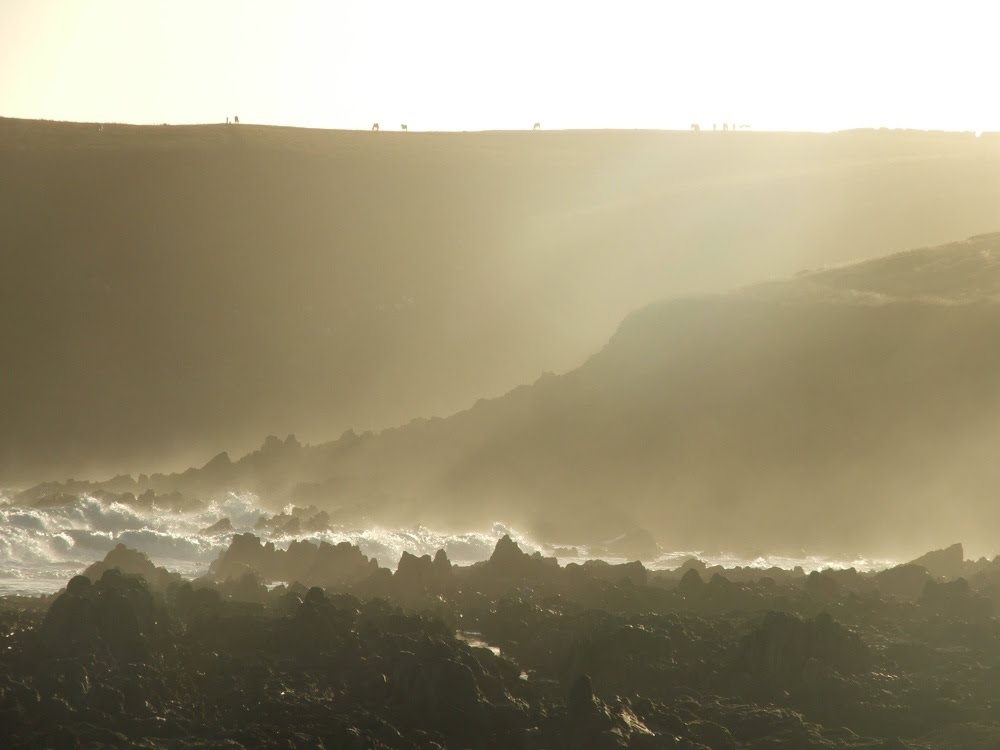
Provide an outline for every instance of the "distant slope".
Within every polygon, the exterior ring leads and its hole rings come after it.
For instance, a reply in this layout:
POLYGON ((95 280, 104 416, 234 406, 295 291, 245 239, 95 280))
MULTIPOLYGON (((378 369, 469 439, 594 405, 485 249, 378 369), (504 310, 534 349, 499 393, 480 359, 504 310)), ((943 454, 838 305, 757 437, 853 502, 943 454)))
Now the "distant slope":
POLYGON ((443 420, 422 420, 376 435, 348 435, 332 443, 308 448, 271 439, 261 450, 233 464, 226 456, 182 476, 150 478, 149 486, 205 494, 226 487, 250 488, 271 497, 345 508, 363 503, 377 520, 464 524, 499 519, 522 523, 556 540, 596 539, 641 523, 672 547, 803 548, 813 551, 907 554, 940 539, 962 538, 978 553, 995 551, 1000 511, 995 499, 1000 482, 1000 300, 1000 233, 941 247, 918 250, 724 295, 672 300, 631 314, 601 352, 567 375, 550 376, 443 420))
MULTIPOLYGON (((1000 197, 1000 143, 960 134, 886 133, 811 134, 610 132, 429 134, 332 132, 246 126, 143 127, 0 120, 0 248, 3 284, 0 304, 0 486, 60 475, 100 475, 185 464, 222 446, 241 453, 260 434, 292 431, 313 442, 352 425, 364 429, 403 422, 415 414, 450 414, 482 395, 500 393, 544 370, 566 371, 602 345, 628 311, 663 296, 732 286, 994 228, 1000 197)), ((450 476, 455 487, 463 486, 476 457, 468 455, 450 476)))

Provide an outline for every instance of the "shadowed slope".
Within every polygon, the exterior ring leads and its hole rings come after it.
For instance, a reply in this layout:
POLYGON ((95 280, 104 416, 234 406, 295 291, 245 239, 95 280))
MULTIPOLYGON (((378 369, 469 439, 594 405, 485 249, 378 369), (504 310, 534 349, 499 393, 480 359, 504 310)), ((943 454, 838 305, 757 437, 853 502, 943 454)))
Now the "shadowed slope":
POLYGON ((975 278, 982 289, 993 290, 1000 270, 991 259, 1000 249, 1000 235, 987 235, 944 247, 917 251, 722 296, 680 299, 653 305, 630 316, 601 352, 567 375, 547 377, 444 420, 422 420, 376 435, 346 435, 334 443, 308 448, 270 438, 263 449, 233 464, 215 461, 203 471, 150 479, 156 488, 207 492, 231 485, 337 507, 363 503, 374 518, 390 522, 471 523, 503 518, 555 539, 603 538, 636 525, 650 525, 671 547, 766 546, 824 551, 905 554, 940 539, 963 538, 976 550, 992 550, 994 522, 1000 521, 994 498, 1000 474, 994 454, 1000 441, 1000 306, 994 298, 968 295, 952 276, 975 278))
POLYGON ((79 473, 101 475, 182 465, 222 447, 240 454, 262 434, 294 431, 307 441, 323 438, 353 424, 360 430, 404 421, 414 414, 449 414, 484 394, 500 393, 544 370, 566 371, 598 348, 631 309, 666 295, 725 287, 990 229, 1000 200, 1000 150, 995 139, 934 133, 731 134, 642 132, 434 133, 380 134, 234 126, 146 127, 0 120, 0 214, 4 281, 0 304, 0 484, 79 473))

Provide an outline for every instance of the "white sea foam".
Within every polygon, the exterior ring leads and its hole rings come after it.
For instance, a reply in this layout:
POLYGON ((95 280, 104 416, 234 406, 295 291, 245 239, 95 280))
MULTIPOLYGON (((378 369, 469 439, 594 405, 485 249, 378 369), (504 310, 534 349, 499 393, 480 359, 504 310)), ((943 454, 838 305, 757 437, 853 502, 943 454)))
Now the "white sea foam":
MULTIPOLYGON (((442 533, 420 526, 409 529, 390 529, 379 527, 360 529, 344 529, 297 535, 295 538, 334 544, 348 542, 359 547, 363 553, 378 560, 381 566, 394 569, 404 551, 419 556, 427 554, 432 556, 440 549, 444 549, 451 561, 460 564, 469 564, 489 558, 499 538, 507 534, 528 553, 543 549, 515 530, 497 522, 489 530, 460 533, 442 533)), ((276 546, 286 546, 294 537, 274 536, 276 546)))
MULTIPOLYGON (((507 533, 525 551, 552 554, 552 548, 536 543, 518 531, 498 522, 489 528, 450 534, 428 528, 344 528, 292 536, 253 529, 259 517, 271 515, 254 495, 232 493, 198 511, 183 513, 139 509, 82 495, 75 503, 51 508, 26 508, 16 506, 0 491, 0 595, 15 593, 48 593, 59 589, 71 577, 121 543, 146 553, 156 563, 189 577, 201 575, 237 533, 251 531, 285 549, 293 538, 332 543, 350 542, 385 567, 394 568, 404 551, 420 556, 444 549, 452 561, 464 565, 488 559, 500 537, 507 533), (198 532, 227 517, 233 530, 207 535, 198 532)), ((818 557, 744 556, 694 551, 669 553, 646 565, 652 568, 675 568, 694 555, 710 565, 794 568, 799 565, 807 572, 823 568, 855 567, 861 570, 881 569, 894 563, 888 560, 840 560, 818 557)), ((596 558, 585 546, 576 548, 580 556, 560 559, 562 564, 596 558)), ((610 562, 626 561, 604 557, 610 562)))
POLYGON ((271 541, 284 549, 295 538, 334 544, 344 542, 355 544, 385 567, 394 568, 403 552, 432 555, 442 547, 456 563, 467 564, 488 558, 499 538, 507 533, 529 552, 539 548, 515 530, 497 524, 489 529, 449 535, 422 527, 410 529, 347 528, 290 536, 253 529, 260 516, 270 516, 255 495, 230 493, 225 499, 210 503, 204 509, 185 513, 166 512, 160 509, 145 510, 114 502, 107 503, 86 495, 67 505, 48 508, 26 508, 13 505, 7 496, 0 494, 0 595, 12 593, 44 593, 56 590, 71 577, 121 543, 148 554, 155 563, 192 577, 205 572, 210 564, 229 544, 234 534, 250 531, 271 541), (199 533, 225 517, 233 524, 230 531, 208 534, 199 533))

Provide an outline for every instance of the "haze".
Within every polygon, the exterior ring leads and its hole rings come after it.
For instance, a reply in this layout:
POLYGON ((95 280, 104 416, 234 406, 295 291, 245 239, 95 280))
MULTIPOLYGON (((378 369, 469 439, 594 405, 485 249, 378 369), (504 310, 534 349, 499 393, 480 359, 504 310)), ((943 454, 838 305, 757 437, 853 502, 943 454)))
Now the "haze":
MULTIPOLYGON (((143 3, 4 4, 2 93, 0 210, 6 285, 0 298, 0 489, 65 478, 108 480, 106 491, 177 493, 201 502, 243 489, 271 508, 299 502, 334 511, 363 508, 364 523, 481 527, 498 517, 544 539, 571 532, 576 542, 645 527, 679 545, 734 543, 749 524, 759 544, 906 554, 959 538, 986 552, 993 542, 982 526, 964 532, 996 483, 975 446, 995 446, 994 361, 975 354, 993 328, 1000 136, 992 130, 986 21, 972 4, 937 13, 922 6, 753 3, 598 5, 143 3), (831 267, 847 268, 848 288, 786 283, 831 267), (866 509, 867 533, 852 530, 847 507, 866 509), (854 265, 907 250, 914 262, 854 265), (907 528, 906 542, 881 538, 881 527, 907 528), (766 281, 774 296, 740 290, 766 281), (916 497, 926 516, 906 515, 916 497)), ((24 495, 47 504, 96 488, 71 482, 24 495)))
POLYGON ((575 2, 156 0, 0 0, 0 748, 381 748, 385 750, 664 750, 677 749, 968 750, 1000 747, 1000 503, 1000 116, 993 3, 739 1, 575 2))
POLYGON ((758 129, 825 131, 856 127, 898 127, 981 131, 1000 128, 1000 107, 996 100, 993 8, 989 3, 837 2, 527 2, 302 2, 155 0, 6 0, 0 7, 0 103, 6 116, 98 122, 167 123, 218 122, 236 114, 245 122, 332 128, 368 128, 372 122, 421 130, 521 129, 539 121, 547 128, 686 128, 691 122, 748 124, 758 129))

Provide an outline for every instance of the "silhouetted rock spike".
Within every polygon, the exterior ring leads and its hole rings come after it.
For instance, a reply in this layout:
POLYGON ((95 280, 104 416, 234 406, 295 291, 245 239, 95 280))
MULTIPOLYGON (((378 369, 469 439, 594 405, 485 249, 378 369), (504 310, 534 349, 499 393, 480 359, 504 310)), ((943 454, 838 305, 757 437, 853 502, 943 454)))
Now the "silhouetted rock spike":
POLYGON ((569 714, 577 716, 593 712, 595 706, 595 702, 591 678, 586 674, 582 674, 575 679, 570 690, 568 706, 569 714))
POLYGON ((494 562, 504 562, 514 560, 519 560, 526 555, 512 539, 507 533, 499 539, 489 561, 494 562))

